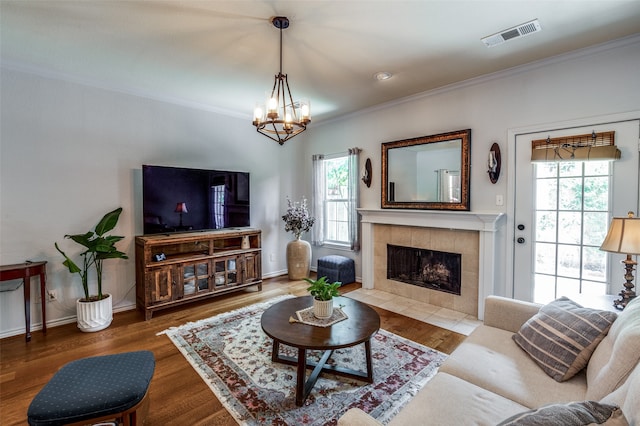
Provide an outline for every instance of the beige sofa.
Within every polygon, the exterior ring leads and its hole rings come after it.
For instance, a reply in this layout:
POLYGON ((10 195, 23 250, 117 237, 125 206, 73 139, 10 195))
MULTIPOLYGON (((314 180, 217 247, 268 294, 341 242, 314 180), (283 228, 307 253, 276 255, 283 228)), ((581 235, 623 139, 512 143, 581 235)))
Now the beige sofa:
MULTIPOLYGON (((630 425, 640 426, 640 298, 636 298, 618 315, 605 338, 598 344, 585 369, 566 382, 557 382, 546 374, 511 338, 528 319, 538 312, 540 305, 490 295, 486 301, 484 324, 477 328, 448 358, 434 377, 388 424, 393 425, 495 425, 516 414, 553 403, 592 400, 618 405, 630 425)), ((360 410, 352 408, 339 419, 338 425, 351 426, 380 425, 377 421, 360 410)))

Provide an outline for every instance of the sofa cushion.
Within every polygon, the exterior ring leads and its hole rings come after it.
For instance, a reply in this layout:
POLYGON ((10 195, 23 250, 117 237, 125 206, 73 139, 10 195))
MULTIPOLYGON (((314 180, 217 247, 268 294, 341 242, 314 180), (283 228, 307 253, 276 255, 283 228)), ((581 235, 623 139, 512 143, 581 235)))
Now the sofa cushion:
POLYGON ((557 382, 544 373, 532 359, 512 341, 512 332, 482 325, 469 335, 444 362, 439 371, 453 375, 514 401, 528 408, 538 407, 546 404, 584 400, 587 388, 585 375, 581 372, 568 381, 561 383, 557 382))
POLYGON ((522 405, 481 388, 454 376, 439 371, 427 384, 388 424, 389 426, 404 425, 494 425, 505 418, 528 409, 522 405))
POLYGON ((588 382, 587 399, 599 400, 616 389, 623 383, 640 360, 640 298, 634 298, 618 316, 608 334, 594 352, 587 368, 587 378, 588 382))
POLYGON ((625 382, 617 389, 603 398, 600 402, 610 404, 614 404, 620 406, 627 420, 630 425, 640 425, 640 364, 637 364, 625 382))
POLYGON ((492 295, 485 298, 485 309, 483 321, 484 325, 490 326, 510 331, 514 333, 518 331, 526 321, 538 313, 542 305, 499 296, 492 295))
POLYGON ((513 335, 513 339, 523 350, 529 354, 545 373, 559 382, 565 381, 572 377, 586 366, 594 350, 606 335, 618 314, 612 312, 585 308, 566 297, 562 297, 542 307, 538 313, 524 324, 518 332, 513 335))
POLYGON ((554 404, 531 410, 513 416, 498 424, 499 426, 584 426, 598 424, 605 424, 609 426, 624 426, 628 425, 619 407, 615 405, 604 404, 596 401, 583 401, 564 404, 554 404))

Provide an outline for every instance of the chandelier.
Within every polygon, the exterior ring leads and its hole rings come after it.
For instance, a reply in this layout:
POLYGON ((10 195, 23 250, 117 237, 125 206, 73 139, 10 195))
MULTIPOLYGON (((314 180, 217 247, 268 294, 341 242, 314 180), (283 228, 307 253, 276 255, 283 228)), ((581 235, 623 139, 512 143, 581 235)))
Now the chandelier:
POLYGON ((289 27, 289 20, 285 17, 273 17, 271 21, 274 26, 280 30, 280 70, 275 79, 273 87, 265 102, 258 102, 254 110, 253 125, 256 126, 257 131, 282 145, 288 140, 304 131, 310 120, 310 105, 308 100, 293 101, 286 74, 282 74, 282 30, 289 27))

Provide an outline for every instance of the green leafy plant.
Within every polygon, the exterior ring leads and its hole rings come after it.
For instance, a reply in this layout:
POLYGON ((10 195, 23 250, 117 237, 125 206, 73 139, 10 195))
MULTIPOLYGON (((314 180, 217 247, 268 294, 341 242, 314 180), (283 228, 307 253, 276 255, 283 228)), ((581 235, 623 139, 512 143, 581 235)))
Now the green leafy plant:
POLYGON ((104 215, 94 229, 84 234, 64 235, 87 249, 80 254, 82 261, 82 267, 78 266, 65 252, 61 250, 56 242, 55 247, 65 258, 63 264, 72 274, 77 273, 81 278, 82 285, 84 292, 84 297, 83 301, 100 300, 104 298, 102 291, 102 283, 103 261, 107 259, 128 259, 128 255, 116 249, 115 244, 125 237, 119 236, 106 236, 105 234, 115 228, 122 210, 121 207, 104 215), (95 268, 97 280, 97 295, 90 295, 88 282, 89 272, 92 267, 95 268))
POLYGON ((308 278, 303 279, 312 285, 307 288, 307 289, 314 298, 321 301, 326 301, 330 300, 334 297, 340 296, 338 289, 342 283, 340 282, 329 283, 326 276, 324 276, 316 280, 312 280, 308 278))

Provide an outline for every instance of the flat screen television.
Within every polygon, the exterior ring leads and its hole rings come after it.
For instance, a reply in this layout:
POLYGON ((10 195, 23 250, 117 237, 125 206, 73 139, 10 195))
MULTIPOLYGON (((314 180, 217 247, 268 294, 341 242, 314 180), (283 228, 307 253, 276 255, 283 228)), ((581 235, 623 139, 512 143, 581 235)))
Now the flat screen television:
POLYGON ((210 170, 148 165, 143 165, 142 191, 143 195, 144 234, 150 234, 197 231, 250 226, 250 181, 248 172, 210 170))

